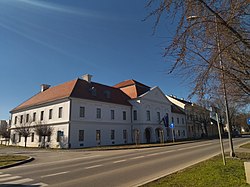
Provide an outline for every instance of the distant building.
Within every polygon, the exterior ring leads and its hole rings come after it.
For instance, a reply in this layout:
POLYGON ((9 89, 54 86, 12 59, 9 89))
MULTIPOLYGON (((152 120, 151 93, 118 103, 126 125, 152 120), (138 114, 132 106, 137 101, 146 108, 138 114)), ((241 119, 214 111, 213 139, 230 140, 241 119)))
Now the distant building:
POLYGON ((210 111, 203 107, 189 101, 172 96, 167 96, 168 99, 173 103, 178 106, 184 111, 186 115, 187 131, 187 137, 190 138, 200 138, 204 136, 213 136, 217 134, 218 134, 217 126, 212 124, 211 125, 210 115, 210 111))

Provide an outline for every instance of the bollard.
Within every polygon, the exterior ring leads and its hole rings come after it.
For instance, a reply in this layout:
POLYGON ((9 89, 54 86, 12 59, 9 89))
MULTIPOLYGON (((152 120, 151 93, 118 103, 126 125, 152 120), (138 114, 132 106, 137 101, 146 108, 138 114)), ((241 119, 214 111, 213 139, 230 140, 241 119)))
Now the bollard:
POLYGON ((245 171, 246 177, 246 181, 249 185, 250 183, 250 162, 244 162, 245 171))

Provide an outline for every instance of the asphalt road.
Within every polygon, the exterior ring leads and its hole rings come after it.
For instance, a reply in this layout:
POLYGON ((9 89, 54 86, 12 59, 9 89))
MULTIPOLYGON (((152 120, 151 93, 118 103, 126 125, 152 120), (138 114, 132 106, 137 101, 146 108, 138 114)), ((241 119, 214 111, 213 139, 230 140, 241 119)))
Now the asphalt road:
MULTIPOLYGON (((220 153, 220 149, 219 140, 211 140, 205 141, 177 145, 140 149, 101 151, 87 151, 73 150, 67 151, 35 150, 10 149, 0 150, 1 151, 18 154, 27 154, 35 158, 34 162, 12 168, 4 169, 0 170, 0 187, 13 185, 18 186, 61 186, 59 187, 70 186, 104 187, 119 186, 137 186, 187 167, 220 153)), ((250 141, 250 138, 237 138, 233 140, 235 148, 242 143, 250 141)), ((228 149, 228 141, 224 139, 225 148, 228 149)))

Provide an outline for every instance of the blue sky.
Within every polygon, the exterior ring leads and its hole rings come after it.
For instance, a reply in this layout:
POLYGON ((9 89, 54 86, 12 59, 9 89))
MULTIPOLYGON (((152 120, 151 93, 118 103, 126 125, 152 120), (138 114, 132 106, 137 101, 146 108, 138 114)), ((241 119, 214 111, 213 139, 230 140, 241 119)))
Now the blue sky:
POLYGON ((145 8, 146 0, 38 0, 0 0, 0 83, 1 87, 0 92, 0 119, 8 119, 10 115, 9 111, 38 92, 41 84, 45 83, 54 86, 81 76, 88 73, 93 75, 93 81, 111 86, 124 80, 133 79, 150 86, 159 86, 165 94, 173 94, 179 97, 187 98, 189 91, 188 84, 175 75, 169 75, 166 73, 170 65, 169 60, 162 57, 163 48, 167 39, 174 33, 174 26, 171 20, 166 20, 158 30, 154 36, 152 34, 153 19, 142 21, 150 11, 145 8))

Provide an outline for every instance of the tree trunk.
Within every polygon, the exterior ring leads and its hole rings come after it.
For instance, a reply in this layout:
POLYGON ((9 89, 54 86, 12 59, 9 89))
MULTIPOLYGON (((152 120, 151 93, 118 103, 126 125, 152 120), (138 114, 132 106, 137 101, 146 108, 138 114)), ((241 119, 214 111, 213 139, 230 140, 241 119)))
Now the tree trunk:
POLYGON ((27 141, 27 137, 25 137, 25 146, 26 148, 27 141))

